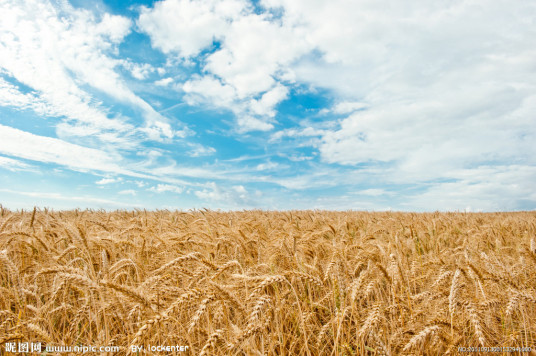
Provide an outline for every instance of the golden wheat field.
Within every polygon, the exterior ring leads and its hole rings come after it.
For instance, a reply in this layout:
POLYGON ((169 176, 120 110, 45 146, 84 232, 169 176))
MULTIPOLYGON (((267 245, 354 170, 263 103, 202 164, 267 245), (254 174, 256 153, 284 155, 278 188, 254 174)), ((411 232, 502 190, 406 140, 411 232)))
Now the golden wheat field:
POLYGON ((182 212, 158 211, 12 211, 2 208, 0 219, 0 341, 2 352, 9 343, 40 342, 43 347, 85 345, 120 346, 114 354, 274 355, 433 355, 460 354, 464 347, 494 347, 494 354, 523 354, 521 347, 536 349, 536 213, 390 213, 307 211, 268 212, 264 211, 221 212, 207 210, 182 212), (175 349, 153 347, 182 345, 185 352, 175 349))

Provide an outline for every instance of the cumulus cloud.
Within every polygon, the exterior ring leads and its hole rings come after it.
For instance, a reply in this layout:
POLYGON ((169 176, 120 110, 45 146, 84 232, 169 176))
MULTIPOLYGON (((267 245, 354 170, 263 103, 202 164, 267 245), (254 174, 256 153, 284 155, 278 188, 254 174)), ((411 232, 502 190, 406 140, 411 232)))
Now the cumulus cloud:
POLYGON ((225 84, 213 76, 194 76, 193 78, 183 84, 182 89, 187 94, 185 98, 192 105, 203 103, 203 99, 209 99, 213 105, 225 107, 231 107, 233 106, 237 96, 236 91, 232 86, 225 84))
POLYGON ((160 49, 165 53, 177 53, 181 56, 186 57, 195 56, 203 49, 212 45, 215 38, 219 38, 227 29, 230 21, 238 17, 248 4, 244 1, 236 0, 208 0, 204 1, 192 0, 168 0, 166 1, 156 2, 153 8, 143 7, 138 20, 138 26, 150 35, 154 46, 160 49))
POLYGON ((147 184, 146 182, 142 181, 135 181, 132 183, 137 184, 135 185, 139 188, 142 188, 146 186, 147 184))
MULTIPOLYGON (((533 202, 530 185, 520 172, 531 172, 535 164, 536 123, 533 116, 536 90, 536 72, 532 63, 536 53, 532 47, 527 45, 536 34, 533 19, 536 15, 536 4, 526 1, 498 1, 493 4, 460 0, 443 3, 416 1, 395 4, 382 1, 362 1, 351 3, 344 1, 316 2, 313 7, 309 1, 268 0, 260 2, 268 7, 281 9, 283 25, 307 28, 307 38, 318 54, 304 57, 289 65, 297 81, 332 90, 338 101, 331 112, 348 116, 338 123, 338 127, 315 130, 321 140, 308 141, 319 151, 324 162, 352 166, 364 164, 378 167, 379 175, 370 175, 386 184, 414 184, 418 182, 429 182, 426 191, 414 204, 424 207, 444 206, 450 208, 471 205, 489 209, 514 208, 515 203, 503 203, 502 195, 521 196, 520 192, 533 202), (490 167, 490 176, 479 175, 470 181, 458 176, 458 172, 478 172, 484 166, 490 167), (510 176, 512 185, 501 179, 503 167, 509 167, 512 161, 520 163, 510 176), (455 200, 446 187, 462 192, 455 200), (443 179, 456 182, 440 184, 434 181, 443 179), (488 198, 477 200, 477 191, 488 198), (473 203, 461 199, 464 194, 473 203)), ((272 139, 308 136, 304 129, 289 129, 273 135, 272 139)))
MULTIPOLYGON (((404 176, 407 182, 451 177, 454 169, 466 169, 492 161, 502 163, 522 160, 528 165, 534 165, 534 147, 530 142, 536 139, 536 126, 529 113, 534 107, 536 73, 530 63, 536 52, 527 44, 536 33, 535 25, 529 25, 536 14, 536 6, 528 1, 483 3, 459 0, 441 4, 422 1, 396 4, 379 1, 361 1, 350 4, 344 1, 318 2, 313 6, 307 1, 268 0, 261 2, 269 7, 283 8, 283 23, 300 23, 310 30, 309 38, 322 55, 316 59, 306 58, 293 66, 297 80, 333 90, 342 100, 331 109, 336 114, 351 114, 341 121, 338 128, 324 130, 319 144, 315 143, 325 162, 349 165, 378 162, 392 164, 394 176, 404 176)), ((300 133, 290 130, 278 135, 283 136, 300 133)))
POLYGON ((143 8, 138 19, 138 26, 151 37, 153 45, 166 53, 188 58, 197 56, 202 50, 212 48, 215 42, 219 42, 219 48, 209 53, 203 63, 203 75, 186 80, 181 87, 186 94, 186 100, 192 105, 209 103, 215 106, 230 109, 238 118, 237 123, 239 132, 272 130, 273 126, 269 121, 276 115, 274 109, 279 103, 287 98, 288 89, 283 82, 289 81, 292 76, 287 69, 287 65, 309 49, 309 45, 305 39, 305 33, 295 26, 286 26, 274 20, 271 13, 257 13, 252 4, 246 1, 234 0, 217 1, 211 0, 166 0, 155 4, 153 8, 143 8))
POLYGON ((219 206, 227 208, 237 208, 246 206, 251 207, 256 205, 254 201, 251 198, 250 194, 243 185, 236 185, 228 187, 222 187, 213 182, 209 182, 206 189, 194 191, 194 193, 197 197, 213 206, 219 206))
POLYGON ((155 85, 165 87, 169 85, 173 82, 173 78, 169 77, 165 78, 163 78, 159 80, 155 81, 155 85))
POLYGON ((268 91, 263 94, 259 100, 252 99, 249 104, 250 109, 254 114, 262 116, 274 117, 276 113, 274 109, 277 104, 287 98, 289 92, 288 88, 280 84, 278 84, 268 91))
POLYGON ((123 60, 121 63, 125 69, 129 71, 132 76, 133 77, 139 80, 144 80, 148 78, 150 74, 156 71, 154 67, 148 63, 135 63, 131 61, 127 60, 123 60))
POLYGON ((258 118, 248 115, 238 117, 237 122, 239 127, 238 130, 239 133, 245 133, 251 131, 269 131, 274 128, 273 124, 264 121, 258 118))
POLYGON ((288 90, 284 85, 277 84, 272 88, 264 93, 257 99, 252 97, 244 99, 240 98, 235 87, 224 83, 221 80, 209 75, 201 77, 197 76, 188 81, 183 84, 182 88, 185 94, 185 100, 191 105, 211 105, 215 107, 221 107, 229 109, 237 116, 238 132, 242 133, 252 131, 269 131, 275 126, 270 122, 276 114, 275 106, 288 97, 288 90))
POLYGON ((96 182, 97 185, 104 185, 121 182, 123 179, 120 177, 116 178, 103 178, 97 181, 96 182))

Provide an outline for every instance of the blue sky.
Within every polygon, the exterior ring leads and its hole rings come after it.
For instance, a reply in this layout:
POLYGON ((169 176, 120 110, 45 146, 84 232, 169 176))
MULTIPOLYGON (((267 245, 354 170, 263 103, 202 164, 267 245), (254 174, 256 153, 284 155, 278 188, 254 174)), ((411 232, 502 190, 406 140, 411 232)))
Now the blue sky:
POLYGON ((420 211, 453 210, 491 211, 506 210, 533 210, 536 206, 536 3, 531 0, 504 1, 454 0, 445 1, 331 0, 166 0, 160 1, 0 0, 0 204, 15 209, 45 206, 54 208, 243 209, 340 209, 420 211))

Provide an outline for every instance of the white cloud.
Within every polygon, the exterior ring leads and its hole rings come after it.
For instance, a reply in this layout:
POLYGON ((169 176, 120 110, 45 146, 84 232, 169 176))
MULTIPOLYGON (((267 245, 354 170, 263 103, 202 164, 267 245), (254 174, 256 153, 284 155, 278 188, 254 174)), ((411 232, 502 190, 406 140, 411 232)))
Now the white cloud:
POLYGON ((33 109, 41 114, 47 115, 46 107, 44 103, 39 101, 39 100, 34 94, 30 93, 25 94, 20 92, 16 86, 12 84, 7 82, 4 78, 0 77, 0 106, 10 106, 19 108, 24 109, 33 109))
POLYGON ((210 189, 204 189, 200 191, 195 191, 194 194, 199 198, 205 200, 217 201, 221 201, 224 199, 224 195, 219 188, 215 183, 210 183, 212 184, 209 184, 210 189))
POLYGON ((208 156, 212 155, 216 153, 216 149, 213 148, 213 147, 201 145, 202 144, 190 144, 189 146, 193 148, 188 153, 190 157, 197 157, 208 156))
MULTIPOLYGON (((536 34, 533 20, 536 16, 536 4, 526 1, 497 1, 492 3, 480 1, 427 2, 418 0, 396 4, 384 1, 363 1, 351 3, 344 1, 317 1, 313 7, 310 1, 271 0, 261 2, 268 6, 281 7, 283 14, 282 22, 306 27, 319 55, 303 58, 291 66, 297 81, 332 90, 336 98, 332 113, 349 115, 337 127, 319 130, 321 141, 310 141, 319 151, 324 162, 351 165, 366 163, 377 169, 357 171, 359 175, 387 183, 406 184, 429 182, 425 193, 415 195, 415 199, 409 199, 407 207, 464 209, 468 205, 481 209, 517 209, 520 201, 534 201, 526 175, 535 167, 536 122, 532 113, 536 110, 536 73, 532 64, 536 51, 528 44, 536 34), (459 176, 460 172, 481 172, 480 166, 489 166, 489 175, 479 174, 469 180, 459 176), (509 175, 510 185, 501 177, 506 176, 502 168, 514 163, 519 164, 509 175), (451 180, 447 183, 435 183, 434 180, 451 180)), ((288 137, 307 137, 301 129, 289 129, 272 135, 272 141, 288 137)))
POLYGON ((73 144, 54 138, 35 135, 30 133, 6 126, 0 124, 0 153, 12 156, 41 162, 52 163, 63 165, 75 170, 90 170, 114 172, 120 172, 121 169, 117 163, 119 159, 106 152, 73 144))
POLYGON ((444 176, 450 169, 467 167, 486 161, 508 162, 522 158, 527 162, 534 161, 531 157, 531 142, 536 139, 536 130, 524 114, 533 106, 531 97, 524 99, 525 93, 494 87, 490 83, 489 88, 460 90, 455 93, 423 93, 419 101, 412 104, 405 104, 397 102, 385 104, 380 108, 373 108, 353 114, 341 122, 340 129, 326 132, 319 147, 322 156, 326 161, 348 164, 372 161, 397 162, 402 170, 417 172, 427 177, 444 176))
POLYGON ((118 194, 123 195, 130 195, 135 196, 137 194, 135 190, 131 189, 127 189, 129 190, 122 190, 118 192, 118 194))
POLYGON ((355 102, 343 101, 338 103, 333 107, 332 111, 337 114, 347 114, 357 110, 365 109, 367 106, 367 104, 360 102, 355 102))
POLYGON ((121 182, 123 179, 120 177, 116 178, 103 178, 97 181, 96 184, 99 185, 104 185, 121 182))
MULTIPOLYGON (((209 178, 224 178, 223 174, 214 170, 199 168, 185 168, 173 166, 165 167, 154 167, 152 162, 144 163, 129 163, 115 153, 77 145, 55 138, 36 135, 0 124, 0 154, 45 163, 57 164, 76 171, 106 173, 112 175, 122 175, 142 179, 148 179, 174 185, 198 186, 202 184, 178 179, 178 176, 209 178)), ((95 183, 99 185, 122 181, 122 178, 111 178, 105 177, 95 183)), ((13 158, 6 158, 5 164, 13 166, 13 158)), ((151 151, 147 153, 151 157, 159 155, 159 151, 151 151)))
POLYGON ((296 162, 309 161, 315 158, 312 156, 293 155, 292 155, 288 156, 283 156, 293 162, 296 162))
POLYGON ((248 13, 233 21, 224 36, 222 48, 208 56, 205 69, 221 78, 236 89, 239 98, 244 98, 268 91, 276 85, 279 72, 285 72, 285 68, 300 56, 304 54, 312 48, 307 35, 303 28, 285 24, 271 18, 270 14, 258 14, 248 13))
POLYGON ((25 163, 18 160, 17 160, 2 156, 0 156, 0 167, 8 170, 13 172, 20 171, 24 171, 33 170, 31 166, 25 163))
POLYGON ((134 185, 135 183, 138 188, 142 188, 146 186, 147 184, 146 182, 142 181, 134 181, 134 185))
POLYGON ((77 123, 67 122, 60 123, 58 126, 58 134, 69 133, 69 135, 77 135, 86 136, 100 133, 104 130, 108 130, 109 133, 113 133, 109 140, 113 141, 119 139, 118 133, 128 137, 127 130, 133 130, 132 126, 124 122, 120 119, 109 119, 97 108, 87 105, 76 98, 68 94, 62 98, 58 98, 61 102, 51 102, 43 95, 41 95, 37 92, 22 93, 17 86, 8 82, 3 78, 0 77, 0 106, 8 106, 22 110, 30 109, 43 116, 69 116, 71 119, 76 118, 77 123))
POLYGON ((234 208, 248 206, 256 206, 255 202, 251 199, 250 195, 243 185, 238 185, 227 187, 222 187, 213 182, 207 184, 207 188, 199 191, 195 191, 194 194, 199 198, 209 203, 211 207, 234 208))
POLYGON ((250 102, 250 109, 254 114, 262 116, 274 117, 276 113, 274 109, 276 105, 282 101, 287 98, 289 92, 288 88, 278 83, 274 88, 264 93, 259 100, 252 99, 250 102))
POLYGON ((220 48, 206 56, 205 76, 187 81, 182 88, 189 94, 196 93, 218 106, 229 107, 237 114, 238 133, 254 130, 269 131, 275 126, 267 119, 275 115, 274 107, 288 96, 288 89, 277 73, 293 74, 295 80, 330 89, 340 96, 332 111, 337 114, 354 113, 341 122, 340 129, 326 130, 318 147, 325 162, 349 164, 379 161, 396 161, 402 166, 423 170, 439 160, 442 168, 462 167, 489 159, 510 160, 518 154, 531 151, 529 142, 536 139, 534 122, 526 116, 534 102, 536 75, 530 66, 536 53, 528 44, 536 33, 531 21, 536 14, 536 7, 525 1, 484 3, 459 0, 441 4, 418 0, 394 5, 383 1, 361 1, 350 4, 344 0, 310 2, 303 0, 267 0, 260 3, 268 8, 281 8, 281 19, 273 19, 270 12, 255 13, 243 5, 228 18, 221 14, 212 1, 177 1, 167 0, 143 12, 140 19, 149 16, 162 25, 144 28, 153 37, 153 43, 168 53, 195 55, 215 38, 221 42, 220 48), (171 10, 184 12, 180 25, 171 21, 171 10), (198 38, 181 35, 202 29, 198 38), (185 16, 194 13, 203 18, 200 22, 185 16), (207 23, 216 24, 209 29, 207 23), (162 11, 169 6, 168 14, 162 11))
POLYGON ((202 103, 204 98, 209 99, 213 105, 232 108, 237 98, 236 90, 231 86, 224 84, 219 80, 211 76, 206 76, 202 77, 196 76, 183 84, 182 88, 187 95, 186 99, 191 105, 195 105, 199 103, 202 103))
POLYGON ((253 98, 244 100, 240 99, 236 90, 233 86, 224 84, 219 80, 212 76, 207 75, 202 77, 196 76, 183 84, 182 89, 186 94, 185 98, 189 105, 210 105, 230 109, 238 117, 237 121, 238 127, 237 131, 242 133, 252 131, 270 131, 274 126, 269 122, 276 114, 274 107, 288 95, 288 89, 282 85, 278 85, 266 92, 258 99, 253 98))
POLYGON ((238 198, 243 199, 247 199, 248 197, 248 193, 244 186, 242 185, 232 186, 232 190, 237 194, 238 198))
POLYGON ((0 68, 6 74, 34 90, 31 94, 22 94, 17 86, 10 86, 10 96, 5 96, 5 87, 0 101, 4 105, 34 109, 40 114, 46 111, 47 115, 64 117, 71 126, 78 124, 108 133, 103 139, 130 134, 132 126, 125 123, 123 119, 109 118, 107 111, 82 86, 88 85, 118 100, 132 105, 143 113, 151 139, 169 138, 174 135, 166 119, 159 114, 146 102, 130 90, 121 79, 115 68, 120 62, 109 55, 130 31, 131 20, 120 16, 105 14, 99 17, 87 10, 73 8, 66 2, 57 3, 56 7, 46 0, 27 1, 3 1, 0 5, 2 20, 0 24, 0 68), (37 105, 25 102, 24 97, 28 100, 35 96, 37 105))
POLYGON ((370 196, 379 196, 384 195, 387 193, 384 189, 380 189, 370 188, 372 189, 368 189, 357 191, 356 194, 370 196))
POLYGON ((503 166, 485 166, 453 172, 456 178, 454 181, 435 183, 421 193, 414 194, 405 201, 401 205, 410 209, 430 210, 438 207, 442 210, 458 210, 462 211, 468 206, 477 211, 498 211, 521 210, 532 210, 536 201, 536 194, 533 187, 536 180, 536 167, 513 165, 503 166))
POLYGON ((195 77, 188 80, 181 86, 190 105, 206 105, 207 103, 232 110, 239 117, 254 117, 255 121, 242 119, 237 120, 239 133, 256 130, 267 131, 273 128, 268 119, 275 116, 275 106, 287 98, 288 89, 282 82, 290 81, 293 75, 288 69, 287 65, 311 48, 306 40, 306 33, 294 26, 284 26, 267 13, 257 14, 248 2, 236 0, 217 1, 213 0, 166 0, 155 4, 153 9, 143 8, 137 24, 151 37, 153 45, 166 53, 173 53, 183 57, 192 57, 198 55, 200 51, 211 46, 214 40, 219 41, 221 47, 208 55, 203 69, 204 77, 195 77))
POLYGON ((281 130, 276 132, 270 136, 270 142, 276 142, 286 137, 292 138, 315 137, 319 137, 325 135, 328 131, 321 129, 316 128, 309 126, 310 127, 298 128, 294 128, 281 130))
MULTIPOLYGON (((536 33, 535 25, 529 25, 536 14, 536 7, 525 1, 484 3, 458 0, 447 3, 416 1, 387 5, 382 1, 363 1, 350 4, 344 1, 319 2, 276 0, 261 3, 283 9, 283 23, 300 25, 309 29, 309 39, 319 51, 320 56, 304 59, 293 66, 297 80, 333 90, 341 100, 333 108, 334 113, 342 114, 360 110, 343 120, 338 129, 325 130, 320 144, 315 143, 326 162, 352 165, 365 162, 394 162, 400 171, 394 171, 393 175, 415 173, 410 179, 448 177, 451 170, 470 167, 481 162, 497 161, 502 163, 520 160, 534 165, 534 146, 530 143, 536 140, 536 125, 529 112, 534 109, 536 73, 530 64, 536 53, 528 44, 536 33)), ((276 134, 274 138, 298 134, 290 130, 276 134)))
POLYGON ((240 117, 237 119, 238 127, 238 133, 244 133, 252 131, 269 131, 274 128, 273 124, 264 121, 255 117, 246 115, 240 117))
POLYGON ((309 172, 283 177, 265 176, 263 181, 277 184, 289 190, 305 190, 315 188, 325 188, 332 187, 343 184, 348 184, 348 177, 341 177, 341 174, 330 168, 326 168, 321 170, 311 170, 309 172))
POLYGON ((157 184, 157 186, 150 187, 148 190, 153 192, 160 193, 169 192, 173 192, 179 194, 181 194, 184 190, 184 188, 178 186, 166 184, 157 184))
POLYGON ((133 77, 139 80, 144 80, 148 78, 150 74, 157 70, 151 65, 147 63, 135 63, 131 61, 127 60, 120 61, 124 68, 128 70, 133 77))
POLYGON ((184 57, 195 56, 203 49, 212 45, 214 38, 219 38, 224 31, 228 28, 230 20, 237 18, 247 5, 246 1, 234 0, 208 0, 204 1, 192 0, 169 0, 154 3, 154 8, 142 8, 138 21, 138 26, 150 35, 154 46, 160 49, 165 53, 175 52, 184 57))
POLYGON ((116 44, 122 42, 123 38, 130 33, 131 24, 130 20, 124 17, 109 14, 105 13, 102 17, 101 21, 97 24, 95 29, 95 33, 109 38, 111 42, 116 44))
POLYGON ((280 167, 280 165, 278 163, 269 161, 269 162, 259 164, 256 166, 256 170, 259 171, 272 170, 280 167))
POLYGON ((48 206, 52 205, 57 207, 58 200, 66 203, 65 208, 71 209, 77 207, 88 208, 89 206, 113 208, 114 207, 127 207, 125 208, 141 207, 140 205, 129 202, 128 203, 122 202, 90 196, 78 196, 68 195, 60 193, 42 192, 35 191, 31 192, 25 191, 17 191, 9 189, 0 188, 0 192, 22 196, 30 197, 31 201, 27 203, 22 202, 18 199, 16 203, 10 205, 11 208, 31 208, 34 206, 48 206))
POLYGON ((165 78, 163 78, 159 80, 155 81, 154 85, 161 86, 165 87, 169 85, 173 82, 173 78, 169 77, 165 78))
MULTIPOLYGON (((172 163, 165 166, 149 167, 145 168, 155 177, 162 181, 168 177, 178 177, 195 178, 195 181, 202 180, 202 181, 213 180, 232 182, 237 182, 252 181, 257 178, 251 175, 251 172, 248 168, 238 167, 233 168, 226 165, 216 163, 211 165, 196 166, 178 165, 174 160, 172 163)), ((200 187, 201 186, 205 186, 205 183, 192 182, 191 180, 176 182, 177 184, 200 187)))

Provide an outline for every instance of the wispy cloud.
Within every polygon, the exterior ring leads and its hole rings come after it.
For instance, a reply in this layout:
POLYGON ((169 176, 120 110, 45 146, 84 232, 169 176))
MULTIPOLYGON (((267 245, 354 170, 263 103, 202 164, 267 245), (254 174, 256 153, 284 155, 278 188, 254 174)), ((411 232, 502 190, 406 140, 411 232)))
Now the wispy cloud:
MULTIPOLYGON (((3 20, 0 25, 0 31, 3 35, 0 41, 0 49, 3 54, 0 60, 0 67, 8 75, 34 90, 32 94, 22 93, 17 86, 12 85, 7 88, 5 83, 0 83, 0 91, 9 91, 11 95, 2 95, 4 104, 18 107, 35 109, 38 113, 67 118, 62 129, 64 133, 83 135, 94 135, 100 132, 108 132, 108 135, 99 136, 104 140, 108 137, 117 141, 119 137, 128 135, 134 127, 123 118, 109 117, 107 109, 83 87, 89 86, 118 100, 138 108, 143 114, 146 124, 137 130, 152 139, 169 138, 175 136, 167 119, 158 113, 145 101, 128 88, 114 67, 122 63, 111 55, 118 45, 131 30, 132 21, 125 17, 107 14, 97 15, 90 11, 73 8, 68 2, 61 2, 54 7, 49 1, 42 1, 4 1, 1 6, 3 20), (79 126, 84 127, 83 131, 75 129, 79 126)), ((143 66, 128 62, 134 71, 142 72, 143 66)))
POLYGON ((96 149, 81 146, 63 141, 56 138, 47 137, 36 135, 20 130, 6 126, 0 124, 0 152, 12 156, 42 162, 60 164, 74 170, 92 170, 110 172, 120 172, 121 168, 117 163, 119 157, 114 157, 109 153, 96 149))
MULTIPOLYGON (((67 142, 56 138, 41 136, 6 126, 0 124, 0 153, 37 162, 56 164, 75 171, 86 172, 104 173, 134 177, 172 183, 179 183, 189 185, 197 185, 177 179, 172 170, 168 172, 164 167, 156 172, 135 165, 131 167, 124 161, 122 157, 114 153, 78 145, 67 142)), ((99 185, 122 181, 121 177, 114 178, 103 178, 95 183, 99 185)), ((192 174, 196 171, 192 169, 192 174)), ((202 174, 202 169, 198 174, 202 174)))
MULTIPOLYGON (((35 205, 49 206, 57 201, 69 203, 70 202, 77 204, 77 206, 85 208, 92 206, 106 207, 109 208, 130 207, 128 208, 137 207, 141 207, 140 205, 129 202, 123 202, 100 198, 97 198, 93 196, 76 196, 50 192, 28 191, 19 191, 8 189, 0 188, 0 192, 29 197, 33 199, 35 205)), ((13 207, 18 208, 18 205, 13 207)))
POLYGON ((0 156, 0 167, 14 172, 18 171, 22 171, 35 170, 36 168, 21 161, 2 156, 0 156))

